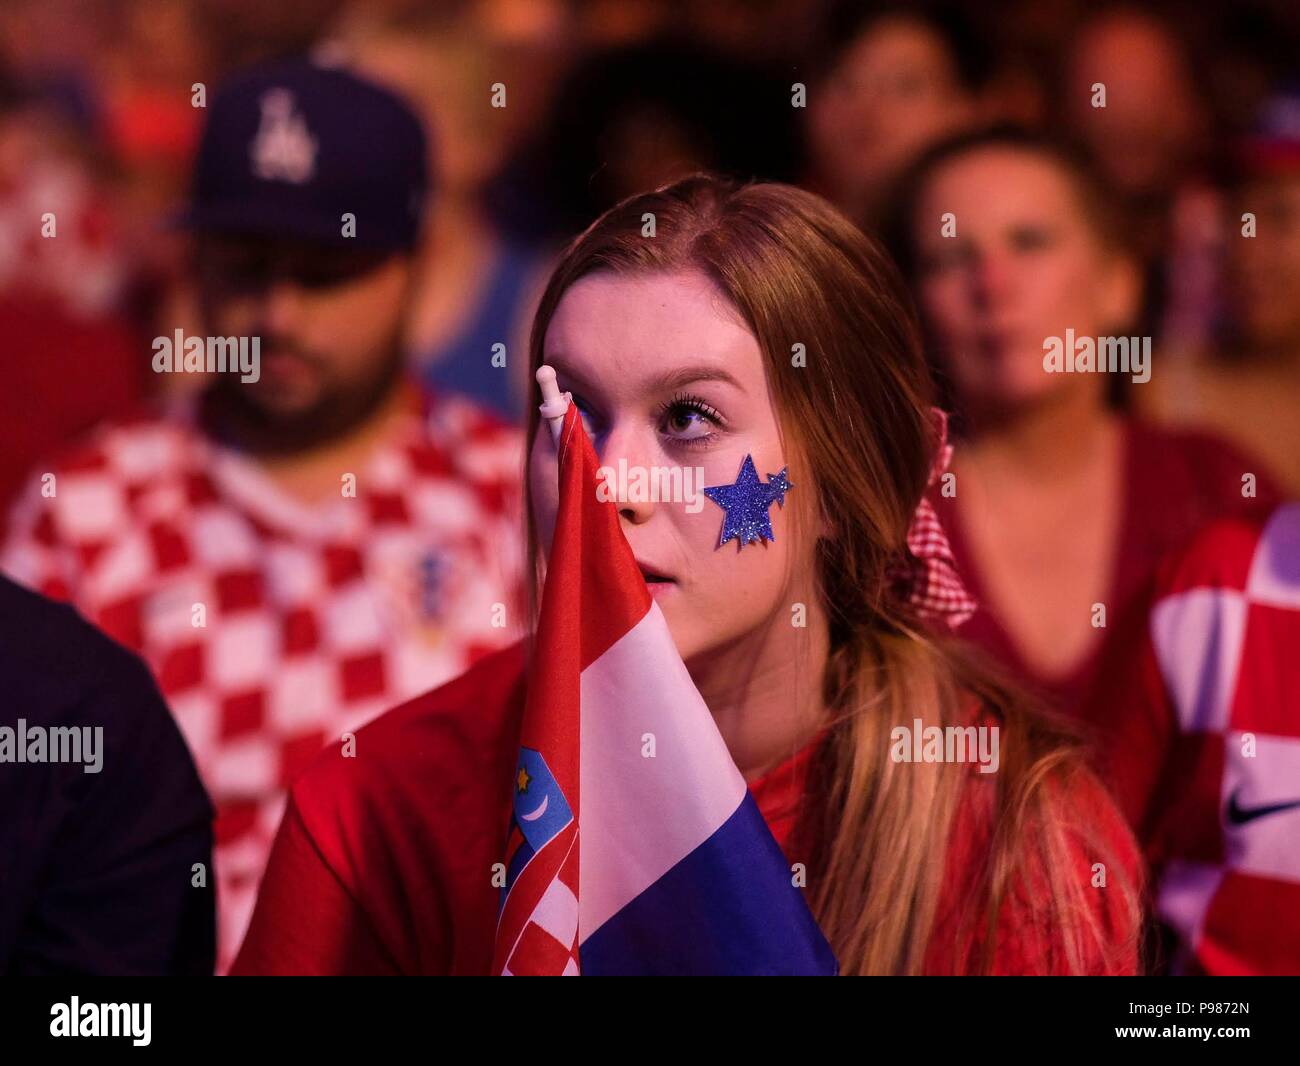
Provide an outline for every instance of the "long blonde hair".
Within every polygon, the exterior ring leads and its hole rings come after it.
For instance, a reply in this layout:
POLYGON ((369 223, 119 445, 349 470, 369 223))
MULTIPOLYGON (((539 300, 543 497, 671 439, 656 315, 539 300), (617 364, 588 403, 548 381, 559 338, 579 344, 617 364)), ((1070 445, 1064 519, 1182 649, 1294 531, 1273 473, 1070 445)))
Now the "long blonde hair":
MULTIPOLYGON (((1085 770, 1080 744, 1067 727, 1040 712, 951 640, 929 634, 905 599, 892 593, 886 570, 904 549, 908 525, 925 488, 937 443, 929 413, 933 385, 922 353, 915 317, 896 270, 881 249, 820 198, 780 184, 734 184, 699 174, 613 206, 567 247, 550 278, 534 321, 530 346, 533 369, 541 364, 546 330, 562 295, 579 279, 598 270, 629 274, 695 270, 708 275, 743 318, 762 349, 794 483, 813 485, 817 511, 831 518, 831 532, 817 541, 818 589, 829 625, 830 651, 820 683, 832 720, 812 766, 797 839, 808 841, 809 902, 845 973, 914 974, 925 971, 948 869, 949 846, 959 809, 983 810, 989 827, 988 853, 977 869, 951 958, 960 973, 991 968, 1001 905, 1015 887, 1033 884, 1041 942, 1062 945, 1061 957, 1030 960, 1045 972, 1079 972, 1132 957, 1137 936, 1139 887, 1062 796, 1085 770), (891 729, 919 717, 941 727, 970 725, 976 705, 1000 727, 1001 766, 994 784, 961 764, 900 764, 889 757, 891 729), (1126 920, 1105 929, 1088 897, 1087 872, 1069 867, 1069 840, 1083 840, 1105 868, 1126 920), (806 365, 794 365, 790 352, 803 344, 806 365), (646 215, 653 215, 655 237, 642 236, 646 215)), ((530 499, 527 510, 530 558, 539 560, 530 499)), ((538 422, 533 410, 528 437, 530 451, 538 422)))

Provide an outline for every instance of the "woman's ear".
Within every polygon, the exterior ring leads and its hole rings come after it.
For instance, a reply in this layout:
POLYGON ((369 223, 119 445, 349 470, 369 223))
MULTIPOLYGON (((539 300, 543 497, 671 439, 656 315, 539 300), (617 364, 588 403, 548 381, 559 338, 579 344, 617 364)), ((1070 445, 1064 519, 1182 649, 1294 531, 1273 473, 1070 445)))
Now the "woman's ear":
POLYGON ((1117 333, 1126 330, 1137 321, 1141 304, 1144 282, 1140 264, 1134 256, 1126 253, 1111 253, 1105 263, 1101 276, 1099 297, 1101 320, 1106 329, 1117 333))

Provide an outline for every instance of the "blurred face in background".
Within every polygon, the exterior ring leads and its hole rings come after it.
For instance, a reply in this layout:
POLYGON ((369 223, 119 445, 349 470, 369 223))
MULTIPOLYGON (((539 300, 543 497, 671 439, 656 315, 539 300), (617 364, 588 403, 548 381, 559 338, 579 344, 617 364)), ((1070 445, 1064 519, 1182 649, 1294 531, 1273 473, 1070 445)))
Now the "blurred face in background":
POLYGON ((1037 152, 989 145, 955 156, 931 171, 919 193, 911 230, 918 270, 917 298, 929 331, 966 405, 987 415, 1005 415, 1049 401, 1077 389, 1100 390, 1101 374, 1046 373, 1043 368, 1044 340, 1072 328, 1077 336, 1108 336, 1120 331, 1136 310, 1138 283, 1134 265, 1105 246, 1086 212, 1076 182, 1062 164, 1037 152), (943 214, 955 215, 956 236, 942 237, 943 214))
POLYGON ((1097 165, 1126 195, 1138 197, 1164 192, 1181 179, 1181 169, 1194 149, 1201 123, 1200 108, 1185 59, 1177 42, 1164 26, 1138 13, 1123 12, 1099 19, 1083 29, 1067 61, 1066 114, 1073 133, 1087 146, 1097 165), (1093 107, 1094 84, 1105 85, 1105 107, 1093 107))
POLYGON ((852 214, 888 192, 892 180, 929 145, 967 124, 974 115, 974 103, 960 82, 958 68, 944 41, 921 21, 901 16, 889 16, 873 22, 844 52, 826 84, 810 95, 809 114, 814 163, 833 196, 852 214))
POLYGON ((1237 201, 1237 212, 1229 222, 1229 305, 1245 344, 1254 349, 1300 356, 1300 172, 1247 183, 1237 201), (1256 216, 1256 236, 1249 238, 1241 237, 1241 214, 1248 211, 1256 216))
POLYGON ((208 397, 222 414, 255 437, 266 449, 292 451, 335 437, 365 421, 391 394, 404 365, 400 338, 412 277, 409 257, 379 252, 329 249, 300 243, 255 238, 203 237, 195 252, 203 319, 211 336, 260 337, 260 379, 243 383, 238 375, 218 374, 208 397))
MULTIPOLYGON (((711 281, 701 274, 687 272, 630 277, 600 272, 573 283, 559 302, 544 337, 544 360, 556 369, 559 389, 571 392, 583 416, 600 464, 616 468, 623 459, 631 469, 680 466, 703 469, 702 487, 735 483, 747 454, 752 456, 760 481, 788 465, 758 343, 711 281)), ((686 502, 619 502, 622 530, 668 623, 679 653, 687 661, 749 640, 776 625, 778 636, 789 633, 788 604, 814 595, 812 550, 800 553, 790 522, 799 492, 811 499, 811 488, 802 485, 783 505, 768 508, 775 539, 740 547, 734 539, 719 547, 725 511, 707 498, 692 511, 686 502)), ((533 444, 528 475, 533 515, 543 550, 549 554, 558 502, 556 451, 544 421, 533 444)))

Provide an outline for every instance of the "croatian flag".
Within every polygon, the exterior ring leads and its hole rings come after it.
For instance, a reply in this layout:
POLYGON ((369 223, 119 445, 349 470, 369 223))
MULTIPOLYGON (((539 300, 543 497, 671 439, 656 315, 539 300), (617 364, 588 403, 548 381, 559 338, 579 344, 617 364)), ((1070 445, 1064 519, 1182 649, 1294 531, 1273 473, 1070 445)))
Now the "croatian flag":
POLYGON ((616 504, 597 499, 597 460, 573 403, 568 404, 559 438, 560 495, 522 730, 493 968, 495 974, 835 974, 837 964, 699 693, 695 688, 621 532, 616 504))

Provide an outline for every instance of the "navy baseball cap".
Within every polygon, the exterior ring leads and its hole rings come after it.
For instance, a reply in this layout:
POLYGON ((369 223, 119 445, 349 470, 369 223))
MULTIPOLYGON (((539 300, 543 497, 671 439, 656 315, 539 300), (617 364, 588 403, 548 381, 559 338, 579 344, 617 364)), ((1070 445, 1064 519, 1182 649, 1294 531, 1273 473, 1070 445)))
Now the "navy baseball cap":
POLYGON ((402 251, 416 246, 429 185, 427 141, 419 119, 394 94, 341 68, 299 58, 243 71, 225 82, 213 98, 197 155, 191 204, 179 222, 196 231, 293 239, 341 248, 402 251))

